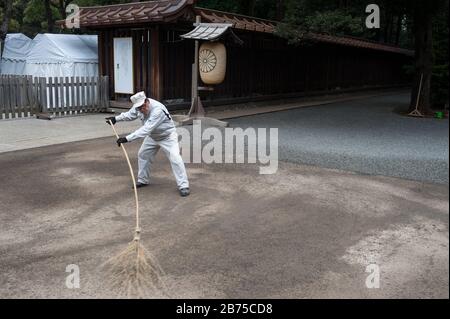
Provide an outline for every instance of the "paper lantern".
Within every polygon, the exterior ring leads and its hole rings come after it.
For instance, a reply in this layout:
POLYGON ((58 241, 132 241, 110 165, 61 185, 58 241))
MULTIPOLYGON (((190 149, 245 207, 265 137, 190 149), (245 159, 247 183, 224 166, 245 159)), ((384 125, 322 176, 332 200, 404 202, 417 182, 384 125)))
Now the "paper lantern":
POLYGON ((201 45, 199 52, 199 70, 202 81, 206 84, 213 85, 219 84, 223 82, 225 78, 226 70, 226 60, 227 58, 226 53, 226 49, 223 43, 216 42, 206 42, 201 45))

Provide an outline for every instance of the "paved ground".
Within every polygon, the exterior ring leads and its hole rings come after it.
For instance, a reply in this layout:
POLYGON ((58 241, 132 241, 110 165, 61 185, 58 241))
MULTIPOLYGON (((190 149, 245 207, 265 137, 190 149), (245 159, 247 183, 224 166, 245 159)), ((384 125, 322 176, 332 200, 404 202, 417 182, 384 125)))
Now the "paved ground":
MULTIPOLYGON (((448 185, 437 185, 384 177, 376 177, 282 162, 276 175, 259 175, 257 166, 188 165, 193 194, 182 200, 178 195, 167 162, 158 156, 152 186, 140 191, 144 245, 158 258, 166 273, 164 279, 172 297, 276 298, 449 298, 449 235, 448 224, 449 202, 448 185), (380 289, 366 289, 366 265, 377 262, 381 271, 380 289)), ((126 164, 112 137, 0 154, 0 298, 53 298, 109 297, 113 294, 105 289, 97 266, 126 246, 133 236, 133 198, 126 164), (70 264, 78 264, 81 272, 81 289, 73 290, 65 288, 66 267, 70 264)), ((129 147, 133 159, 139 146, 137 142, 129 147)))
MULTIPOLYGON (((88 114, 90 115, 58 118, 49 121, 32 118, 5 120, 0 120, 0 153, 37 147, 92 139, 111 136, 112 132, 110 128, 104 125, 104 118, 108 115, 104 114, 88 114)), ((296 108, 315 106, 319 105, 353 100, 357 100, 377 95, 389 94, 393 90, 383 90, 381 91, 368 91, 347 93, 325 96, 307 97, 285 101, 271 101, 230 106, 214 107, 208 108, 208 111, 212 117, 220 119, 228 119, 243 116, 296 108)), ((139 127, 139 122, 130 122, 126 123, 122 123, 118 127, 119 134, 123 134, 131 131, 139 127)), ((186 113, 178 111, 174 113, 186 113)), ((125 110, 117 110, 115 111, 120 112, 125 110)))
POLYGON ((230 120, 232 126, 247 127, 279 127, 280 159, 292 162, 353 171, 374 175, 392 176, 421 181, 449 184, 449 120, 411 118, 402 116, 393 111, 397 108, 407 108, 410 94, 394 94, 332 104, 239 118, 230 120))
MULTIPOLYGON (((78 116, 59 118, 51 120, 38 120, 34 118, 28 118, 8 120, 0 120, 0 153, 57 144, 79 141, 111 136, 113 133, 111 129, 105 122, 104 118, 111 115, 103 114, 94 114, 92 115, 78 116)), ((138 128, 140 123, 136 121, 123 123, 117 127, 119 134, 124 134, 138 128)))
MULTIPOLYGON (((449 150, 448 120, 407 118, 394 112, 395 108, 406 108, 410 94, 388 93, 380 96, 374 96, 367 93, 329 97, 309 98, 295 103, 254 108, 250 107, 237 110, 215 110, 211 115, 220 118, 232 118, 236 116, 253 115, 228 120, 232 126, 247 127, 278 127, 280 131, 280 159, 291 162, 352 171, 368 174, 390 176, 435 183, 449 184, 449 150), (278 108, 291 109, 287 111, 254 115, 255 112, 271 112, 278 108)), ((62 118, 50 121, 31 119, 0 121, 0 153, 43 146, 111 136, 112 131, 104 122, 104 113, 77 117, 62 118)), ((119 134, 124 134, 139 127, 139 122, 122 123, 118 126, 119 134)))

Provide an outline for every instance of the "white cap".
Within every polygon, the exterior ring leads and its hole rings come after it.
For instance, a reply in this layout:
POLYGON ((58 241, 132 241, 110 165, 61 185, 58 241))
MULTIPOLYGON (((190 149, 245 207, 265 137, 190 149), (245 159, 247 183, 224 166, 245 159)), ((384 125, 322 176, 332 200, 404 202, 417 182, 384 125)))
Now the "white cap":
POLYGON ((132 108, 137 108, 142 106, 145 102, 147 98, 145 92, 142 91, 132 96, 130 99, 133 104, 132 108))

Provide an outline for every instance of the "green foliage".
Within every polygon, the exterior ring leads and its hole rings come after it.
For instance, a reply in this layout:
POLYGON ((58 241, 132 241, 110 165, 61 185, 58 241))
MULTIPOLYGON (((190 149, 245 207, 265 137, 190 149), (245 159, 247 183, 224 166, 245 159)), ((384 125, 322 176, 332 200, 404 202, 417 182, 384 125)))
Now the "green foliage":
POLYGON ((233 0, 224 1, 222 0, 200 0, 197 2, 197 6, 216 10, 222 11, 238 13, 239 11, 240 6, 239 2, 241 1, 233 0))
MULTIPOLYGON (((414 27, 424 27, 415 25, 414 12, 433 12, 433 45, 434 65, 432 70, 431 91, 431 105, 439 107, 448 102, 449 74, 449 52, 448 1, 438 0, 380 0, 376 2, 380 8, 381 28, 377 30, 369 30, 365 28, 365 8, 370 2, 359 0, 336 1, 326 0, 287 0, 287 11, 284 21, 277 29, 278 35, 286 38, 292 43, 303 43, 305 32, 327 33, 333 35, 342 35, 355 36, 386 43, 396 44, 408 48, 414 48, 414 27)), ((406 72, 410 73, 417 72, 413 65, 405 67, 406 72)))
POLYGON ((83 7, 88 6, 107 5, 124 3, 128 3, 132 1, 128 0, 77 0, 72 2, 72 3, 76 3, 78 6, 83 7))
POLYGON ((329 33, 339 35, 358 35, 358 36, 363 34, 363 22, 361 17, 353 17, 348 13, 344 10, 336 10, 332 11, 317 12, 305 18, 305 25, 309 31, 323 33, 329 33))
MULTIPOLYGON (((47 30, 47 22, 45 12, 45 8, 44 1, 40 0, 29 0, 26 4, 23 14, 23 22, 21 30, 22 32, 32 36, 36 34, 47 30)), ((61 17, 56 7, 52 7, 52 14, 55 20, 60 19, 61 17)))
MULTIPOLYGON (((26 34, 31 37, 41 32, 46 32, 47 28, 47 23, 44 0, 13 0, 13 17, 10 23, 9 32, 21 32, 26 34)), ((75 1, 65 0, 64 4, 75 3, 81 7, 85 6, 106 5, 121 3, 127 3, 132 0, 73 0, 75 1)), ((65 18, 61 16, 59 8, 59 0, 51 0, 51 8, 53 20, 56 21, 65 18)), ((3 1, 0 1, 0 22, 2 18, 2 5, 3 1)))
POLYGON ((431 87, 431 95, 432 105, 437 108, 443 108, 445 104, 449 102, 449 63, 441 65, 436 65, 433 67, 431 87))
POLYGON ((277 33, 295 43, 302 41, 302 34, 309 31, 341 36, 344 35, 361 37, 372 40, 397 44, 401 41, 406 43, 407 35, 411 33, 406 23, 405 17, 406 11, 405 0, 380 0, 376 2, 380 6, 381 29, 377 30, 371 29, 367 29, 365 25, 365 20, 367 16, 366 7, 370 2, 362 0, 334 1, 330 0, 286 0, 286 15, 282 25, 278 28, 277 33))
POLYGON ((340 6, 336 1, 312 0, 291 0, 286 2, 286 15, 284 21, 277 29, 277 34, 288 39, 292 43, 301 43, 303 40, 303 35, 307 32, 325 33, 335 35, 343 35, 362 36, 365 32, 363 15, 364 11, 364 7, 357 2, 356 0, 353 7, 345 6, 340 6))
POLYGON ((225 1, 221 0, 200 0, 197 2, 197 6, 221 11, 237 13, 238 14, 249 15, 264 19, 268 19, 272 20, 276 19, 277 12, 276 5, 276 1, 272 0, 229 0, 225 1))
POLYGON ((373 32, 369 31, 364 27, 365 17, 363 14, 365 9, 361 6, 355 7, 340 7, 331 1, 322 1, 302 0, 298 1, 292 0, 287 5, 287 9, 286 16, 282 24, 280 24, 276 31, 279 36, 287 38, 292 43, 302 43, 304 34, 308 32, 323 33, 334 35, 368 36, 373 36, 373 32), (359 15, 354 13, 359 11, 359 15))
POLYGON ((45 20, 45 13, 44 2, 39 0, 30 0, 26 6, 24 11, 23 22, 24 24, 31 25, 35 24, 36 27, 40 27, 41 22, 45 20))
POLYGON ((11 19, 9 23, 9 33, 16 33, 20 32, 21 25, 20 24, 17 20, 13 19, 11 19))

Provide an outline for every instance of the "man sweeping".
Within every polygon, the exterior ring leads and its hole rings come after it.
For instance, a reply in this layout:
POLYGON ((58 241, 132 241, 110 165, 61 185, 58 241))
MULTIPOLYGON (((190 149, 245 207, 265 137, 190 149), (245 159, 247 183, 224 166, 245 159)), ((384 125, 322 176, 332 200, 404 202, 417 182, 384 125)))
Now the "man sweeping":
POLYGON ((161 103, 157 101, 146 97, 145 92, 139 92, 131 97, 131 101, 133 105, 129 111, 114 117, 106 118, 108 124, 123 121, 132 121, 139 118, 142 122, 143 126, 134 132, 125 137, 121 137, 116 141, 119 146, 123 143, 131 142, 140 138, 145 138, 138 154, 138 180, 136 184, 136 188, 141 188, 149 185, 151 167, 158 150, 161 148, 170 161, 173 173, 176 179, 177 185, 181 196, 186 198, 190 193, 189 184, 184 163, 181 156, 178 141, 178 135, 173 121, 166 107, 161 103))

